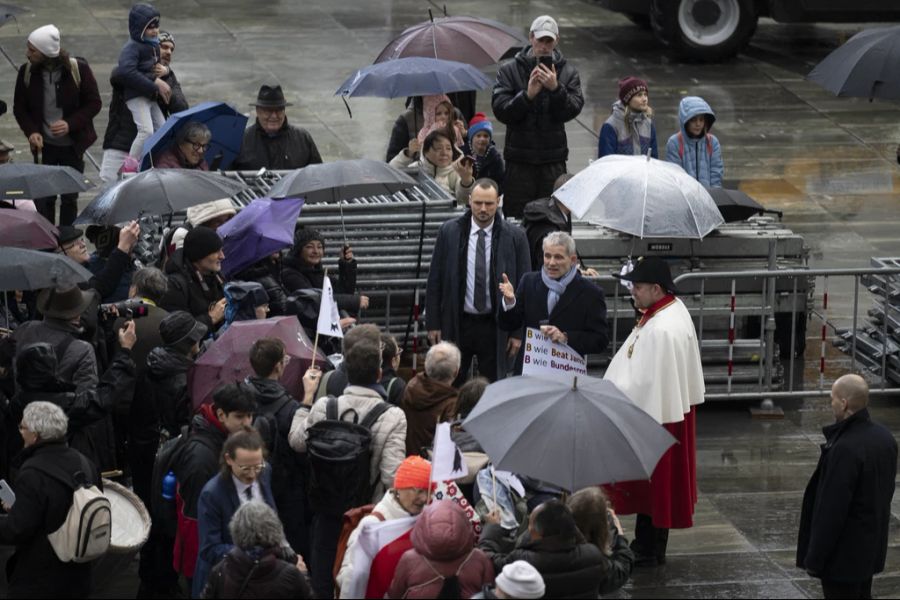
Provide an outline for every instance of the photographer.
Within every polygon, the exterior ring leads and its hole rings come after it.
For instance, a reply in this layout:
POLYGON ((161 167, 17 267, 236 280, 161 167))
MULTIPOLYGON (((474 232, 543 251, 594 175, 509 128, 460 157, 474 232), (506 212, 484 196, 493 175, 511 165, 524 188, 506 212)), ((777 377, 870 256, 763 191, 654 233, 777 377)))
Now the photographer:
MULTIPOLYGON (((128 301, 122 304, 126 307, 130 306, 139 307, 144 314, 134 312, 137 341, 132 350, 132 354, 136 367, 136 374, 139 379, 147 370, 147 358, 153 348, 163 345, 159 330, 161 322, 170 313, 158 306, 165 296, 168 286, 167 276, 160 270, 153 267, 145 267, 136 272, 132 278, 128 293, 128 301)), ((122 327, 126 320, 119 310, 120 316, 115 325, 116 330, 122 327)))

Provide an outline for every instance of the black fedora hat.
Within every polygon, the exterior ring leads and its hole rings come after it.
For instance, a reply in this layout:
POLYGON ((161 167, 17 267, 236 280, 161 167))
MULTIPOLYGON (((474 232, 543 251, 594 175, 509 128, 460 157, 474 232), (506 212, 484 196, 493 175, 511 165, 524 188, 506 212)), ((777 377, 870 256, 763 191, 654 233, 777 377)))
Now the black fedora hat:
POLYGON ((672 294, 680 294, 674 283, 668 263, 662 258, 655 256, 645 257, 639 258, 633 270, 626 274, 613 274, 614 277, 636 283, 643 283, 658 284, 665 290, 672 294))
POLYGON ((46 317, 67 320, 73 319, 83 313, 94 299, 93 294, 82 290, 75 285, 63 287, 47 288, 39 293, 36 304, 38 310, 46 317))
POLYGON ((83 230, 70 225, 60 225, 58 228, 57 240, 60 247, 79 239, 83 236, 83 230))
POLYGON ((258 93, 257 100, 251 104, 251 106, 275 108, 281 107, 292 106, 292 103, 286 102, 284 94, 280 85, 271 86, 263 84, 258 93))

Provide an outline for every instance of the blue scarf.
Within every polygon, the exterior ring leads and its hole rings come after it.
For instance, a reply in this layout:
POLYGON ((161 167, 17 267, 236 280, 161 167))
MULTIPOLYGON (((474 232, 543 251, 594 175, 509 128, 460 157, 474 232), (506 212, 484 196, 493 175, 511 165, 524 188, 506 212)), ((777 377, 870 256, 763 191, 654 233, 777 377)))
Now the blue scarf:
POLYGON ((541 275, 544 285, 548 288, 547 301, 547 306, 548 316, 551 314, 561 296, 564 294, 567 287, 575 277, 578 272, 576 266, 573 266, 568 273, 558 280, 551 278, 547 273, 545 268, 541 268, 541 275))

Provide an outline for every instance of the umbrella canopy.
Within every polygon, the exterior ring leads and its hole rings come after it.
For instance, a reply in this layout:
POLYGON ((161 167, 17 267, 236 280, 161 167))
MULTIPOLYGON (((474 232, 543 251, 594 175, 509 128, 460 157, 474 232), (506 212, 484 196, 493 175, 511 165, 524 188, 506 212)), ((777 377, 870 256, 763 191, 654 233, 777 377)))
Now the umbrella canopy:
POLYGON ((370 159, 353 159, 311 165, 294 171, 285 176, 269 190, 271 198, 303 197, 307 203, 313 203, 351 199, 366 196, 390 194, 414 187, 417 183, 412 177, 384 162, 370 159))
POLYGON ((216 168, 227 169, 239 154, 248 118, 233 107, 223 102, 205 102, 187 110, 172 114, 163 125, 145 142, 141 162, 141 169, 146 170, 152 167, 152 154, 157 154, 173 145, 178 131, 189 121, 195 121, 205 124, 210 130, 212 135, 209 147, 203 156, 209 165, 217 163, 216 168))
MULTIPOLYGON (((222 336, 210 345, 208 349, 197 360, 189 373, 191 395, 195 408, 212 400, 212 393, 222 383, 241 381, 253 373, 249 360, 249 354, 252 344, 261 337, 276 337, 285 344, 285 353, 292 357, 280 381, 295 398, 303 398, 302 378, 311 363, 313 355, 313 345, 295 316, 281 316, 262 320, 234 322, 222 336)), ((322 352, 318 351, 317 362, 324 365, 327 359, 322 352)))
POLYGON ((15 20, 16 16, 29 12, 26 8, 10 4, 2 3, 0 6, 0 27, 11 20, 15 20))
POLYGON ((713 199, 723 218, 726 223, 741 221, 745 220, 752 216, 766 212, 766 209, 743 191, 719 188, 707 187, 706 189, 713 199))
POLYGON ((610 155, 595 161, 556 191, 553 196, 569 208, 575 217, 622 232, 641 237, 702 238, 724 222, 714 201, 702 185, 690 176, 678 165, 642 156, 610 155))
POLYGON ((809 80, 840 96, 889 99, 900 99, 900 26, 863 30, 824 58, 807 76, 809 80))
POLYGON ((334 95, 379 97, 390 98, 430 95, 484 89, 494 84, 491 80, 471 65, 459 62, 420 57, 410 57, 373 64, 357 71, 346 80, 336 91, 334 95))
POLYGON ((301 198, 289 198, 275 201, 269 198, 259 198, 254 200, 234 217, 216 230, 223 239, 225 259, 222 264, 222 269, 226 277, 231 277, 245 268, 274 253, 293 244, 294 228, 304 202, 301 198))
POLYGON ((94 186, 85 178, 83 174, 71 167, 24 163, 8 163, 0 166, 0 198, 13 200, 20 199, 31 199, 57 195, 82 192, 94 186))
POLYGON ((246 185, 217 173, 183 169, 153 169, 115 183, 103 189, 75 220, 75 224, 98 224, 113 225, 140 218, 145 215, 169 215, 192 206, 232 196, 246 189, 246 185))
POLYGON ((35 250, 18 248, 4 248, 0 253, 0 291, 21 290, 35 290, 50 287, 82 283, 93 277, 92 273, 70 258, 62 254, 43 252, 35 250))
POLYGON ((474 436, 498 468, 548 481, 572 492, 588 486, 613 482, 649 479, 661 457, 676 440, 651 417, 628 399, 612 382, 587 376, 543 378, 520 376, 503 379, 488 386, 479 402, 462 425, 466 431, 474 436))
POLYGON ((501 23, 487 19, 465 16, 454 16, 434 19, 409 27, 383 49, 374 62, 376 63, 408 57, 426 57, 461 62, 481 68, 499 62, 512 47, 523 47, 529 40, 518 31, 501 23))
POLYGON ((40 214, 36 212, 12 209, 0 209, 0 246, 5 246, 34 249, 55 249, 58 245, 57 237, 58 229, 40 214))

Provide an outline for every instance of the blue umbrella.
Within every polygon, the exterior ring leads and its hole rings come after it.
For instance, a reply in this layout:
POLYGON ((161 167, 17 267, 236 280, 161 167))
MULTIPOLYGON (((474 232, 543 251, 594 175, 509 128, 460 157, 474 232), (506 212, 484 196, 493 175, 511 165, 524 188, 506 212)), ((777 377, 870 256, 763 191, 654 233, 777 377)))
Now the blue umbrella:
POLYGON ((234 217, 216 230, 224 241, 223 249, 225 256, 222 266, 223 272, 228 278, 264 258, 292 244, 295 225, 304 202, 303 198, 291 198, 280 200, 273 200, 269 198, 260 198, 254 200, 234 217))
POLYGON ((152 167, 151 160, 151 153, 158 153, 173 145, 177 131, 188 121, 197 121, 205 124, 210 130, 212 134, 210 145, 204 156, 208 164, 212 164, 221 153, 221 160, 217 167, 221 169, 227 168, 239 154, 247 121, 247 117, 228 104, 220 102, 205 102, 186 110, 172 114, 159 130, 154 133, 145 143, 141 161, 141 169, 146 170, 152 167))
POLYGON ((365 96, 390 98, 431 95, 489 88, 493 82, 476 68, 466 63, 422 57, 408 57, 383 62, 371 65, 357 71, 338 88, 335 95, 350 96, 365 96))

